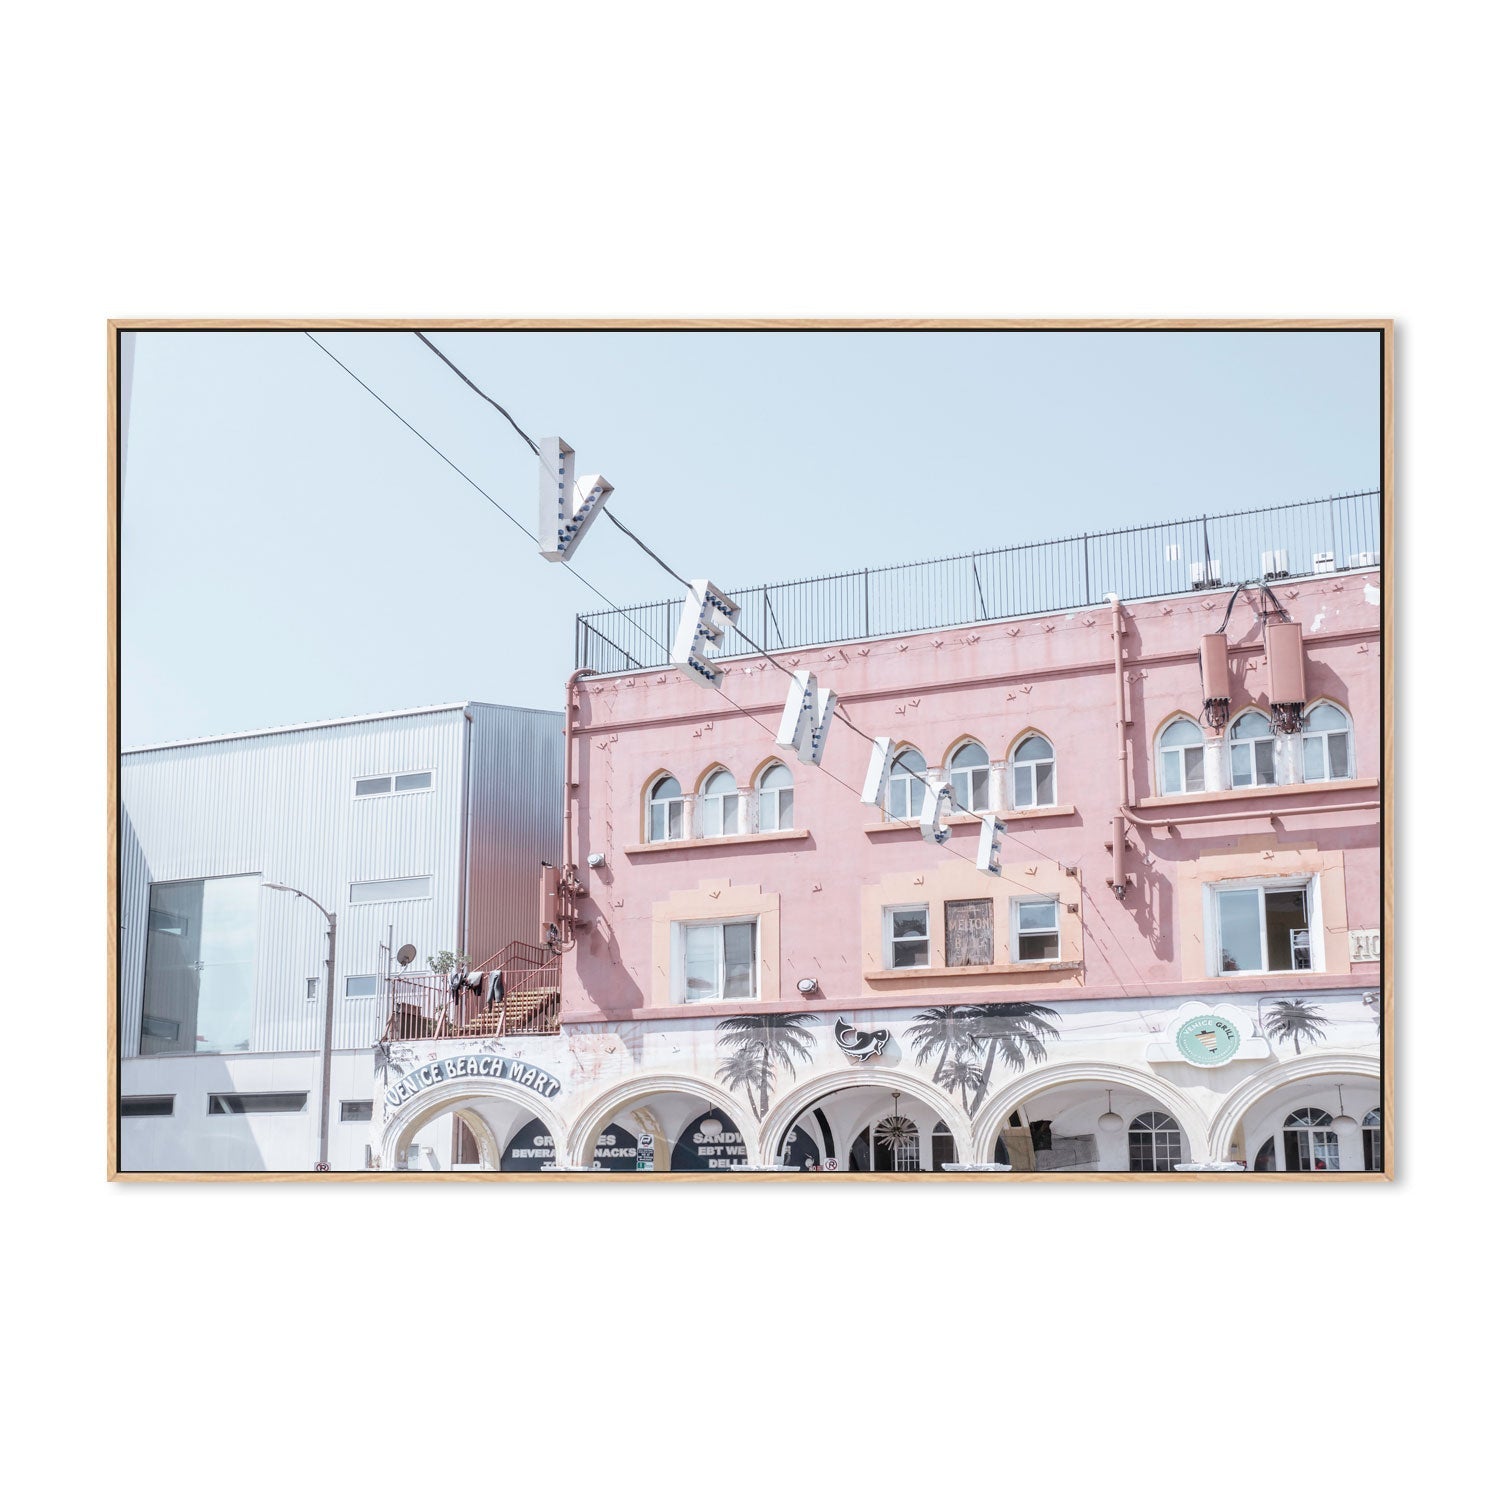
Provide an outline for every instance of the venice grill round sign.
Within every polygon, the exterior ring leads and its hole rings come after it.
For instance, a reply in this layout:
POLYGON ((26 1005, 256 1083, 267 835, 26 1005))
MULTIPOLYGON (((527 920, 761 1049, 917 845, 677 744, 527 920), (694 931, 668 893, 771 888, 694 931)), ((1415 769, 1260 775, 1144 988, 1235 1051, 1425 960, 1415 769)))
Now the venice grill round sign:
POLYGON ((1238 1029, 1225 1017, 1209 1013, 1203 1013, 1190 1018, 1178 1027, 1175 1036, 1177 1049, 1186 1061, 1198 1067, 1214 1067, 1229 1062, 1240 1049, 1241 1039, 1238 1029))

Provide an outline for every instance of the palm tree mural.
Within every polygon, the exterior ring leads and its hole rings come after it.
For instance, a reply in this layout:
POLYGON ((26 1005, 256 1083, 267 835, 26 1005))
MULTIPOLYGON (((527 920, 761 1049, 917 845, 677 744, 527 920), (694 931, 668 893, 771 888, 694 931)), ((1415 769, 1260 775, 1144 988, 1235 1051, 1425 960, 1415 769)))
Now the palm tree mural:
POLYGON ((914 1060, 920 1063, 936 1055, 934 1081, 951 1090, 956 1088, 970 1119, 976 1115, 989 1089, 996 1060, 1002 1058, 1008 1068, 1017 1071, 1047 1058, 1046 1044, 1061 1034, 1052 1023, 1059 1015, 1049 1007, 1023 1002, 997 1003, 937 1008, 917 1013, 916 1024, 906 1031, 906 1040, 914 1045, 914 1060))
POLYGON ((1297 1055, 1301 1053, 1301 1041, 1305 1038, 1311 1043, 1326 1040, 1327 1017, 1309 1002, 1294 1000, 1278 1001, 1270 1007, 1265 1019, 1265 1036, 1272 1041, 1292 1039, 1297 1055))
POLYGON ((717 1025, 720 1049, 728 1047, 729 1055, 715 1075, 731 1089, 743 1087, 757 1120, 764 1118, 779 1066, 785 1066, 795 1079, 797 1061, 812 1061, 815 1038, 805 1026, 816 1019, 811 1013, 780 1015, 743 1015, 726 1018, 717 1025))

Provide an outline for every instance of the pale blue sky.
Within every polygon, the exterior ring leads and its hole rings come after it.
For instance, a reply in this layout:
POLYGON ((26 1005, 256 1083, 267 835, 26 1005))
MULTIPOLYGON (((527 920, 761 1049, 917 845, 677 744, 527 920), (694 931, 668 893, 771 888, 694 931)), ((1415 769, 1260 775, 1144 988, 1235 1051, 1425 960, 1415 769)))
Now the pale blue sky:
MULTIPOLYGON (((580 473, 600 471, 617 487, 610 507, 685 576, 707 576, 727 588, 1379 486, 1379 342, 1377 333, 437 333, 433 339, 536 438, 559 433, 577 449, 580 473)), ((561 566, 549 563, 467 484, 300 333, 136 334, 122 511, 122 742, 128 745, 466 698, 556 709, 573 660, 573 616, 601 603, 561 566)), ((511 428, 409 333, 319 334, 321 341, 529 528, 536 524, 537 462, 511 428)), ((620 605, 667 597, 679 588, 607 523, 594 525, 573 562, 620 605)))

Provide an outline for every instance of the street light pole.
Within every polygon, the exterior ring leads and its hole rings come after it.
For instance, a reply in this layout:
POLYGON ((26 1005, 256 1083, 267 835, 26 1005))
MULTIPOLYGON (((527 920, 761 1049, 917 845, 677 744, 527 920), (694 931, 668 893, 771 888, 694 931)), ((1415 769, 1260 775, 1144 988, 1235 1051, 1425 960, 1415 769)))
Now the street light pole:
POLYGON ((328 924, 328 946, 324 1028, 321 1055, 321 1111, 318 1159, 314 1170, 330 1171, 329 1152, 331 1090, 331 1062, 333 1035, 336 962, 336 916, 305 892, 281 883, 263 882, 267 888, 289 893, 308 901, 322 913, 328 924))

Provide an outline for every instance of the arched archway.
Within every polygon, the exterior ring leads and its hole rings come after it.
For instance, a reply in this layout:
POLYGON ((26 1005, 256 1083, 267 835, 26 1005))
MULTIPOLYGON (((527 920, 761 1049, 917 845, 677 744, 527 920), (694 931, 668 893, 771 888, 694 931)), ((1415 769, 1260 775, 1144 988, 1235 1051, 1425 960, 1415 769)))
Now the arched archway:
POLYGON ((530 1089, 503 1081, 463 1075, 427 1088, 387 1116, 380 1131, 379 1158, 385 1170, 404 1170, 409 1146, 420 1129, 444 1115, 456 1114, 474 1139, 479 1151, 478 1170, 499 1171, 504 1146, 516 1129, 529 1118, 540 1118, 556 1140, 563 1137, 562 1119, 550 1105, 530 1089))
MULTIPOLYGON (((1214 1116, 1209 1135, 1210 1160, 1229 1160, 1237 1134, 1241 1137, 1247 1162, 1252 1164, 1261 1141, 1262 1124, 1254 1117, 1279 1094, 1289 1109, 1312 1100, 1306 1085, 1322 1085, 1335 1094, 1340 1083, 1369 1090, 1373 1086, 1374 1102, 1378 1102, 1380 1070, 1378 1058, 1362 1053, 1321 1051, 1315 1054, 1272 1064, 1255 1072, 1227 1095, 1214 1116), (1255 1139, 1244 1138, 1247 1126, 1255 1139)), ((1361 1119, 1366 1108, 1363 1095, 1352 1095, 1345 1102, 1346 1110, 1358 1102, 1363 1106, 1355 1112, 1361 1119)))
POLYGON ((1024 1072, 1001 1088, 981 1110, 974 1122, 973 1135, 979 1161, 993 1161, 1000 1134, 1010 1116, 1041 1095, 1075 1085, 1090 1090, 1090 1100, 1097 1094, 1098 1116, 1108 1109, 1109 1090, 1122 1097, 1115 1102, 1124 1105, 1134 1098, 1156 1106, 1174 1118, 1184 1134, 1185 1159, 1197 1162, 1210 1162, 1208 1122, 1197 1104, 1179 1089, 1156 1075, 1122 1064, 1087 1062, 1050 1065, 1024 1072))
POLYGON ((683 1129, 713 1110, 742 1138, 748 1163, 760 1161, 760 1132, 756 1123, 734 1099, 718 1085, 696 1075, 643 1073, 602 1092, 585 1105, 567 1136, 566 1164, 575 1165, 591 1160, 599 1135, 617 1119, 634 1122, 628 1128, 649 1124, 655 1140, 657 1170, 669 1170, 672 1151, 683 1129))
POLYGON ((815 1110, 821 1107, 835 1128, 835 1156, 847 1151, 849 1138, 870 1126, 874 1117, 892 1113, 892 1094, 900 1093, 904 1106, 919 1104, 931 1119, 919 1122, 927 1137, 923 1144, 924 1157, 931 1153, 930 1137, 937 1122, 945 1126, 952 1143, 952 1156, 958 1163, 972 1162, 972 1134, 962 1109, 951 1095, 917 1074, 890 1069, 862 1067, 857 1069, 807 1078, 772 1106, 761 1126, 765 1165, 772 1165, 799 1125, 816 1140, 821 1134, 821 1125, 809 1125, 815 1110), (857 1100, 850 1097, 855 1090, 860 1094, 857 1100), (829 1108, 831 1101, 844 1107, 829 1108))

